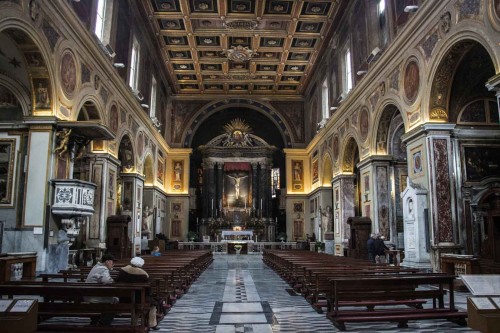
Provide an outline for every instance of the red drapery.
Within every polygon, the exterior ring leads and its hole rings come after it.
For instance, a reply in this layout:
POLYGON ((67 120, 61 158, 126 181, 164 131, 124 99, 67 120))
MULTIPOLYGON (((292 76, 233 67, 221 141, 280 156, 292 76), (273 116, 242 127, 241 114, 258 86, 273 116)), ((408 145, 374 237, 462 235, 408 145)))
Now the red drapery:
POLYGON ((251 166, 249 162, 228 162, 224 163, 224 171, 251 171, 251 166))

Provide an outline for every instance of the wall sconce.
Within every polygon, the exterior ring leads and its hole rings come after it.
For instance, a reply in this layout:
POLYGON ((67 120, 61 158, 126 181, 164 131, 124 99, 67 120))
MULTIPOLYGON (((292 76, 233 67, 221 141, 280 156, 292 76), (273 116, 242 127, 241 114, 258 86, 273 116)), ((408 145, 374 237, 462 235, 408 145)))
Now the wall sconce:
POLYGON ((367 190, 364 195, 364 202, 368 202, 369 200, 368 199, 369 193, 367 190))
POLYGON ((335 208, 338 209, 339 209, 339 202, 336 202, 335 204, 335 208))

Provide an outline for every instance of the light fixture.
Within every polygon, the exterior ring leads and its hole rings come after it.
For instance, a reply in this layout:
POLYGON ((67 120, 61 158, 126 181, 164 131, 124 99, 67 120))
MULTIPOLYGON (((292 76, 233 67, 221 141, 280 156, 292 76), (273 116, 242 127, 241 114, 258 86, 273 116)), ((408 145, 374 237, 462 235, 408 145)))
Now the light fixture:
POLYGON ((360 76, 361 76, 367 73, 367 71, 365 70, 359 70, 358 72, 357 70, 357 75, 360 76))
POLYGON ((149 109, 149 105, 147 104, 141 104, 141 107, 146 108, 144 109, 149 109))
POLYGON ((113 66, 116 68, 124 68, 125 66, 125 64, 121 63, 113 63, 113 66))
POLYGON ((420 6, 414 5, 409 5, 404 8, 404 12, 409 13, 413 13, 417 11, 419 7, 420 6))
POLYGON ((332 110, 336 110, 339 108, 335 106, 331 106, 333 107, 330 107, 330 110, 334 111, 332 110))

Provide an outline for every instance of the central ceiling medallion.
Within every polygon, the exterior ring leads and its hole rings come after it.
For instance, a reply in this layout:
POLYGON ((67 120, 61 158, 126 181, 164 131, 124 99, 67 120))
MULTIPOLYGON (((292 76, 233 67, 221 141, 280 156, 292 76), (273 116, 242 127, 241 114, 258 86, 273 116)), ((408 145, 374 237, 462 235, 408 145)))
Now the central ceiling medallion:
POLYGON ((243 47, 242 45, 237 45, 239 46, 231 46, 231 48, 223 52, 227 57, 230 61, 238 62, 242 62, 250 60, 253 57, 258 55, 258 53, 254 52, 254 51, 247 47, 243 47))
POLYGON ((224 27, 228 29, 237 30, 253 30, 257 28, 258 24, 258 22, 253 20, 233 20, 231 21, 225 21, 223 24, 224 27))

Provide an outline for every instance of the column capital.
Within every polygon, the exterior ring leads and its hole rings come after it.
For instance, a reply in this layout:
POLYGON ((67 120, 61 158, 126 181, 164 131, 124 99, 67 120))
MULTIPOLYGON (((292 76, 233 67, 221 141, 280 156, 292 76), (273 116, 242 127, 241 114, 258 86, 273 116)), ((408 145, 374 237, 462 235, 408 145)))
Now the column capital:
POLYGON ((430 137, 435 135, 444 136, 451 136, 457 124, 445 123, 425 123, 413 129, 407 133, 403 134, 401 138, 404 143, 408 144, 421 138, 426 137, 430 137))

